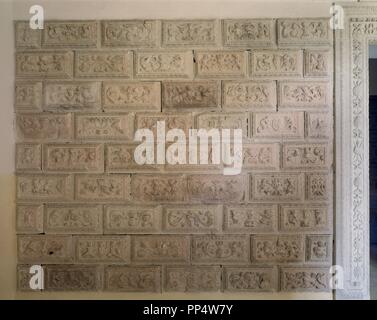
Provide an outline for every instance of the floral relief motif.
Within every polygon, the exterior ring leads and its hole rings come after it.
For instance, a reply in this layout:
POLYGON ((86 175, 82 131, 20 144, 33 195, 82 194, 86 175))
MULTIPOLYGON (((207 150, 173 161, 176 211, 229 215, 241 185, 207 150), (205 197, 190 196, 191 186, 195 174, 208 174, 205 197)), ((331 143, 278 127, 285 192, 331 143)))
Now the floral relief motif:
POLYGON ((323 144, 314 144, 310 145, 306 144, 304 145, 294 144, 286 144, 283 148, 283 166, 287 168, 313 167, 325 167, 327 163, 328 156, 327 151, 327 145, 323 144))
POLYGON ((39 111, 41 107, 42 103, 42 82, 16 82, 15 89, 15 106, 17 110, 28 111, 39 111))
POLYGON ((324 269, 316 269, 294 268, 284 268, 282 271, 281 276, 282 290, 287 291, 305 291, 303 290, 312 291, 327 291, 329 282, 328 275, 328 268, 324 269))
POLYGON ((64 45, 69 46, 96 46, 97 40, 97 22, 68 22, 70 23, 62 22, 49 22, 49 21, 44 24, 43 43, 46 46, 60 46, 64 45))
POLYGON ((308 199, 313 200, 327 200, 329 195, 329 177, 325 174, 308 174, 307 179, 307 195, 308 199))
POLYGON ((281 226, 284 231, 293 231, 298 230, 302 231, 311 230, 322 230, 328 228, 328 208, 319 206, 317 207, 301 207, 283 206, 281 214, 281 226))
POLYGON ((276 286, 273 271, 273 269, 269 268, 226 268, 226 289, 232 291, 269 291, 274 290, 276 286))
POLYGON ((200 52, 196 53, 196 63, 198 75, 206 75, 210 76, 223 75, 228 75, 241 76, 244 74, 245 60, 244 52, 219 52, 216 51, 212 52, 200 52))
POLYGON ((301 82, 288 82, 281 84, 280 88, 281 92, 280 98, 281 96, 280 107, 327 107, 329 104, 329 99, 328 84, 325 82, 315 82, 317 83, 309 82, 305 83, 301 82))

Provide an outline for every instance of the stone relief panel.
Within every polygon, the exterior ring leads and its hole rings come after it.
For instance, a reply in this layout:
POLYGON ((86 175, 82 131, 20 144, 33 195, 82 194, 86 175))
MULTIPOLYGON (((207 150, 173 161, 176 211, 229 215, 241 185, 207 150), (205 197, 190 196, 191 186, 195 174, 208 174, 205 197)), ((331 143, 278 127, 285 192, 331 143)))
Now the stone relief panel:
POLYGON ((42 82, 22 82, 18 81, 15 85, 15 108, 17 111, 28 112, 37 112, 41 111, 42 105, 42 82))

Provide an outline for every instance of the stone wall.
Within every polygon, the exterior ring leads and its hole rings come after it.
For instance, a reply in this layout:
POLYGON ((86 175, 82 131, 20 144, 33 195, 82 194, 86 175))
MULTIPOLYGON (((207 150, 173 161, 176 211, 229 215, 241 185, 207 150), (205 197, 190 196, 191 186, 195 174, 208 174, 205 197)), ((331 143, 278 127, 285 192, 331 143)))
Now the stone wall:
POLYGON ((55 290, 155 292, 176 291, 328 291, 328 268, 332 262, 332 107, 332 34, 327 19, 255 20, 215 20, 55 21, 45 22, 45 30, 31 31, 27 22, 16 22, 16 69, 15 102, 17 138, 16 155, 17 183, 18 289, 28 291, 29 265, 42 264, 45 271, 45 290, 55 290), (140 166, 135 163, 133 135, 137 127, 154 129, 158 120, 165 120, 168 128, 181 128, 186 132, 191 128, 242 128, 244 135, 243 171, 239 176, 224 176, 221 165, 158 165, 140 166))

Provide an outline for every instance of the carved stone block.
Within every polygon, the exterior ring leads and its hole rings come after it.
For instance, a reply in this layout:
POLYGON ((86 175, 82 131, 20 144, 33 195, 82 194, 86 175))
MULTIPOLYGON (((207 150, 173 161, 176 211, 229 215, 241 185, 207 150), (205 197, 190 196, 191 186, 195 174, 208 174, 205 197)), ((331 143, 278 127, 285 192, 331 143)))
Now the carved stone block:
POLYGON ((146 111, 160 111, 161 107, 161 93, 160 82, 105 82, 103 85, 102 95, 103 105, 106 111, 129 111, 133 110, 137 111, 141 110, 146 111))
POLYGON ((278 280, 277 269, 272 267, 254 268, 256 267, 225 267, 224 270, 224 286, 225 291, 240 292, 244 291, 245 292, 249 291, 254 292, 277 291, 278 285, 278 280))
POLYGON ((238 129, 242 129, 242 133, 245 138, 248 134, 248 115, 244 113, 238 112, 240 113, 203 113, 196 116, 196 128, 209 130, 213 128, 222 129, 238 129))
POLYGON ((173 236, 151 235, 144 236, 133 236, 132 249, 132 256, 133 262, 141 262, 146 264, 165 263, 186 263, 190 261, 190 238, 186 236, 173 236))
POLYGON ((279 169, 280 165, 280 145, 277 143, 259 144, 253 143, 255 144, 243 144, 243 169, 279 169))
POLYGON ((133 138, 133 116, 130 114, 98 114, 77 114, 75 117, 75 135, 77 139, 96 140, 115 140, 124 139, 129 140, 133 138))
POLYGON ((18 143, 20 144, 16 144, 16 170, 33 170, 40 171, 42 162, 41 163, 42 157, 42 146, 39 144, 31 144, 33 143, 26 144, 22 144, 18 143))
POLYGON ((75 237, 75 248, 77 261, 81 263, 130 263, 130 236, 100 236, 91 236, 75 237))
POLYGON ((261 233, 276 232, 278 224, 278 210, 277 205, 270 205, 254 204, 252 205, 226 205, 224 209, 224 231, 231 233, 261 233))
POLYGON ((285 267, 281 269, 280 278, 280 286, 282 291, 309 291, 313 292, 318 291, 329 291, 330 275, 329 268, 311 268, 285 267))
POLYGON ((328 138, 332 136, 333 132, 331 117, 329 114, 325 113, 307 113, 306 119, 307 135, 310 138, 328 138))
POLYGON ((160 285, 161 281, 161 272, 160 267, 148 267, 140 266, 136 267, 120 266, 107 266, 105 269, 105 290, 108 291, 139 292, 161 292, 161 287, 160 285))
POLYGON ((196 76, 203 78, 240 77, 244 77, 246 74, 246 57, 245 52, 241 51, 199 51, 195 53, 195 58, 196 76))
POLYGON ((241 175, 230 176, 218 175, 193 175, 189 176, 187 185, 188 189, 188 196, 190 201, 199 202, 203 202, 207 201, 212 202, 222 202, 227 201, 231 202, 244 201, 247 193, 247 185, 245 176, 241 175))
POLYGON ((131 179, 129 175, 75 175, 75 196, 77 200, 102 201, 119 201, 130 200, 130 181, 131 179))
POLYGON ((332 32, 329 27, 329 18, 317 19, 301 19, 293 18, 291 19, 279 19, 277 23, 278 35, 278 45, 285 45, 329 45, 331 44, 332 36, 331 37, 332 32))
POLYGON ((192 256, 192 263, 211 264, 232 264, 249 263, 250 255, 250 245, 248 236, 242 236, 231 235, 227 236, 193 236, 192 241, 192 248, 191 252, 192 256))
POLYGON ((30 141, 43 140, 50 141, 67 140, 71 139, 73 131, 73 126, 71 114, 49 114, 45 113, 36 114, 27 113, 23 114, 18 114, 16 117, 16 126, 17 134, 18 138, 24 141, 30 141))
POLYGON ((39 205, 27 204, 19 204, 16 208, 16 228, 18 234, 37 234, 43 232, 43 205, 37 204, 39 205))
POLYGON ((223 20, 223 32, 224 46, 232 46, 230 47, 240 46, 249 48, 250 47, 269 47, 275 45, 275 24, 274 20, 270 19, 236 19, 232 20, 223 20))
POLYGON ((47 265, 46 268, 45 284, 46 290, 51 291, 99 291, 102 287, 103 270, 100 266, 80 265, 47 265))
POLYGON ((278 112, 276 113, 255 113, 253 116, 253 136, 260 138, 304 138, 304 112, 278 112))
POLYGON ((47 205, 45 212, 44 228, 45 234, 98 234, 102 233, 102 206, 85 204, 85 205, 52 205, 47 205))
POLYGON ((58 263, 65 263, 73 261, 73 253, 72 236, 58 236, 32 235, 28 236, 24 235, 18 235, 18 262, 23 263, 39 264, 58 263))
POLYGON ((279 107, 282 108, 323 108, 330 107, 332 102, 332 89, 329 82, 321 81, 314 82, 310 81, 302 81, 298 82, 286 81, 279 83, 279 107))
POLYGON ((192 53, 189 51, 158 51, 152 52, 139 52, 135 53, 135 76, 138 78, 190 78, 193 74, 193 62, 192 53))
POLYGON ((302 173, 275 173, 267 174, 253 174, 251 180, 251 191, 250 195, 251 199, 256 200, 275 201, 282 200, 280 201, 289 200, 302 200, 304 196, 304 177, 302 173))
POLYGON ((220 267, 216 266, 212 267, 177 267, 170 266, 166 267, 164 277, 164 291, 183 292, 202 292, 219 291, 221 288, 221 271, 220 267))
POLYGON ((75 54, 75 76, 78 77, 117 77, 130 78, 132 75, 132 52, 128 51, 77 51, 75 54))
POLYGON ((330 177, 328 174, 324 173, 311 173, 306 175, 306 183, 307 199, 310 200, 328 200, 331 193, 330 181, 330 177))
POLYGON ((29 112, 36 112, 41 111, 42 103, 42 82, 23 82, 17 81, 15 85, 15 107, 16 111, 29 112))
POLYGON ((34 29, 30 28, 30 22, 28 21, 18 21, 16 22, 15 23, 15 39, 16 47, 19 48, 39 48, 41 45, 41 30, 39 29, 34 29))
POLYGON ((165 206, 163 210, 162 223, 163 232, 180 233, 204 233, 219 232, 221 229, 221 206, 213 205, 198 206, 192 205, 186 205, 182 206, 165 206))
POLYGON ((44 89, 44 109, 50 111, 76 111, 81 112, 88 111, 98 111, 101 106, 101 82, 46 82, 44 89))
POLYGON ((182 82, 173 81, 169 82, 163 82, 162 98, 163 100, 163 108, 169 110, 203 109, 210 108, 215 109, 219 108, 219 104, 221 97, 219 83, 214 81, 208 81, 182 82))
POLYGON ((88 172, 103 172, 104 168, 104 154, 103 146, 98 144, 46 144, 44 147, 44 159, 43 168, 45 171, 88 172))
POLYGON ((163 20, 162 23, 162 45, 167 47, 174 46, 207 46, 216 45, 217 39, 216 24, 216 20, 163 20))
POLYGON ((329 220, 329 214, 327 206, 311 205, 284 205, 281 207, 280 220, 280 227, 282 231, 290 232, 297 231, 295 232, 318 231, 329 230, 330 225, 329 220))
POLYGON ((186 178, 180 175, 172 175, 133 175, 131 184, 132 188, 132 195, 134 200, 144 202, 151 202, 160 201, 175 202, 184 201, 187 190, 187 182, 186 178))
POLYGON ((96 21, 46 21, 44 25, 42 41, 42 45, 45 47, 57 47, 61 46, 74 47, 96 47, 98 35, 97 36, 98 29, 96 21))
POLYGON ((17 200, 32 200, 55 201, 71 200, 73 195, 72 175, 44 174, 25 174, 23 175, 18 175, 16 185, 17 200))
POLYGON ((308 235, 306 242, 306 261, 313 263, 325 263, 330 264, 332 260, 332 235, 308 235))
POLYGON ((111 21, 102 21, 102 45, 112 47, 152 47, 156 45, 156 22, 151 20, 115 20, 111 21))
POLYGON ((73 75, 73 52, 65 51, 27 51, 16 53, 16 77, 22 77, 27 78, 31 77, 50 78, 71 78, 73 75))
POLYGON ((283 168, 289 169, 294 168, 296 169, 301 168, 326 168, 331 162, 331 155, 329 152, 329 148, 327 144, 310 144, 283 144, 283 168))
POLYGON ((256 236, 252 236, 252 261, 256 263, 280 263, 299 262, 303 262, 305 258, 304 253, 304 241, 302 235, 284 235, 274 236, 258 235, 256 236))
POLYGON ((305 50, 305 54, 304 75, 308 77, 318 77, 329 76, 332 71, 331 52, 328 50, 322 50, 305 50))
POLYGON ((161 206, 142 206, 110 205, 105 206, 104 221, 104 234, 119 234, 154 233, 159 232, 161 228, 161 206))
MULTIPOLYGON (((34 274, 30 273, 30 269, 33 265, 17 265, 17 290, 22 291, 39 292, 42 290, 36 290, 31 288, 30 283, 30 281, 33 275, 34 274)), ((45 272, 46 267, 42 265, 43 272, 45 272)))
POLYGON ((301 50, 255 50, 251 52, 250 59, 250 75, 253 77, 301 77, 303 72, 303 58, 301 50))
POLYGON ((259 81, 261 82, 247 81, 238 82, 234 81, 223 82, 223 107, 230 110, 237 109, 241 109, 253 111, 262 110, 268 110, 275 111, 277 102, 276 97, 276 83, 273 81, 259 81))

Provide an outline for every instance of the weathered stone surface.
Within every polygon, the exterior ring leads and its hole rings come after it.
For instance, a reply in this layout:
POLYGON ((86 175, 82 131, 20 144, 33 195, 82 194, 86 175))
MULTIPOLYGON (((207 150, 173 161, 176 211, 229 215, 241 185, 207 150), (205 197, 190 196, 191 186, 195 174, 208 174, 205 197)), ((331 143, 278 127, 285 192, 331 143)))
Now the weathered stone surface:
POLYGON ((331 155, 329 152, 329 148, 327 144, 305 144, 283 144, 283 167, 288 169, 293 168, 297 169, 300 168, 324 168, 328 166, 331 162, 331 155))
POLYGON ((18 234, 37 234, 43 232, 43 205, 37 204, 39 205, 27 204, 19 204, 16 208, 16 229, 18 234))
POLYGON ((113 21, 102 21, 102 45, 104 46, 117 47, 115 46, 124 47, 152 47, 156 45, 156 22, 151 20, 115 20, 113 21))
POLYGON ((31 77, 48 78, 69 78, 73 76, 73 52, 65 51, 27 51, 16 53, 16 77, 22 77, 27 78, 31 77))
POLYGON ((96 21, 46 21, 44 25, 42 41, 42 45, 45 47, 56 47, 60 46, 75 47, 97 47, 97 29, 98 29, 96 21))
MULTIPOLYGON (((156 171, 161 165, 150 164, 139 165, 135 160, 134 154, 135 148, 139 145, 135 144, 108 144, 106 147, 106 151, 105 155, 106 161, 106 172, 127 172, 150 171, 156 171)), ((156 153, 156 148, 154 152, 156 153)))
POLYGON ((163 210, 162 227, 164 232, 179 233, 204 233, 219 232, 221 229, 221 214, 222 216, 221 206, 213 205, 198 206, 192 205, 184 205, 182 206, 165 206, 163 210))
POLYGON ((278 209, 277 205, 252 204, 254 205, 226 205, 224 209, 224 231, 231 233, 261 233, 276 232, 278 224, 278 209))
POLYGON ((73 191, 72 176, 67 174, 66 175, 50 174, 21 174, 17 176, 16 188, 17 198, 19 200, 35 200, 52 201, 71 200, 73 191))
POLYGON ((278 287, 278 279, 277 272, 276 268, 268 267, 259 268, 241 267, 225 267, 224 270, 224 286, 226 291, 248 291, 257 292, 272 291, 276 291, 278 287))
POLYGON ((100 266, 80 265, 47 265, 46 268, 45 284, 46 290, 53 291, 96 291, 102 289, 102 284, 103 272, 100 266))
POLYGON ((307 132, 307 136, 310 138, 321 138, 325 139, 331 137, 333 133, 333 129, 332 125, 331 118, 327 113, 307 113, 306 122, 307 132))
POLYGON ((280 278, 281 291, 329 291, 330 275, 329 268, 307 268, 289 267, 285 267, 281 269, 280 278))
POLYGON ((163 100, 163 108, 169 110, 204 109, 209 108, 216 109, 220 106, 219 104, 221 96, 219 83, 214 81, 198 81, 184 82, 173 81, 169 82, 163 82, 162 98, 163 100))
POLYGON ((73 261, 73 253, 72 236, 58 236, 32 235, 28 236, 24 235, 18 235, 18 261, 21 263, 45 264, 50 263, 64 263, 73 261))
POLYGON ((241 51, 199 51, 195 53, 196 65, 195 63, 196 71, 196 76, 204 78, 231 77, 244 77, 246 73, 246 57, 245 52, 241 51))
POLYGON ((15 107, 16 111, 29 112, 33 112, 33 111, 37 112, 41 110, 42 104, 42 82, 22 82, 18 81, 15 85, 15 107))
POLYGON ((133 137, 133 116, 130 114, 98 114, 79 114, 75 116, 75 135, 77 139, 96 140, 117 140, 122 139, 131 140, 133 137))
POLYGON ((222 129, 238 129, 242 129, 242 133, 245 138, 248 134, 248 115, 245 113, 238 112, 240 113, 203 113, 196 116, 196 128, 209 130, 213 128, 222 129))
POLYGON ((157 206, 113 205, 105 205, 104 222, 104 234, 119 234, 154 233, 159 232, 161 228, 161 207, 157 206))
MULTIPOLYGON (((31 288, 30 283, 31 278, 34 274, 30 273, 30 269, 32 265, 17 265, 17 290, 24 291, 35 291, 39 292, 42 290, 36 290, 31 288)), ((42 268, 45 273, 45 267, 42 267, 42 268)))
POLYGON ((223 20, 223 32, 224 46, 241 46, 249 48, 250 47, 269 47, 275 45, 275 24, 274 20, 270 19, 236 19, 232 20, 223 20))
POLYGON ((237 109, 242 109, 254 111, 261 110, 268 110, 275 111, 277 102, 276 97, 276 83, 273 81, 262 81, 258 82, 250 81, 244 81, 240 82, 232 81, 223 82, 223 107, 230 110, 237 109))
POLYGON ((92 111, 98 111, 101 106, 101 93, 100 95, 101 86, 101 82, 47 82, 44 87, 44 109, 50 111, 75 111, 79 112, 92 111))
POLYGON ((153 52, 139 52, 135 53, 135 76, 138 78, 187 78, 192 77, 193 71, 192 53, 189 51, 157 51, 153 52))
POLYGON ((252 261, 256 263, 273 263, 296 262, 303 262, 305 258, 304 253, 304 241, 302 235, 284 235, 274 236, 258 235, 256 236, 252 236, 252 261))
POLYGON ((46 144, 44 147, 44 158, 43 169, 46 171, 87 172, 104 172, 104 153, 103 146, 98 144, 46 144))
POLYGON ((111 111, 115 110, 120 111, 129 111, 133 110, 137 111, 141 110, 146 111, 160 111, 161 107, 161 93, 160 82, 107 82, 103 83, 102 96, 103 105, 106 111, 111 111))
POLYGON ((110 174, 106 175, 86 175, 75 175, 75 197, 77 200, 104 201, 119 201, 130 200, 130 181, 131 179, 129 175, 114 175, 110 174))
POLYGON ((45 114, 39 113, 37 114, 27 113, 16 115, 16 126, 18 138, 24 141, 29 141, 44 140, 49 141, 70 140, 73 134, 73 126, 71 114, 45 114))
POLYGON ((102 233, 102 206, 85 204, 86 205, 73 205, 69 204, 65 205, 61 204, 51 204, 46 207, 45 211, 44 230, 46 234, 98 234, 102 233))
POLYGON ((318 231, 329 230, 330 225, 329 220, 329 214, 327 206, 315 205, 283 205, 281 209, 280 218, 280 227, 282 231, 290 232, 297 231, 295 232, 318 231))
POLYGON ((188 189, 188 196, 190 201, 199 202, 205 201, 216 202, 222 202, 227 201, 231 202, 244 201, 247 193, 247 185, 245 176, 241 175, 230 176, 218 175, 210 175, 193 175, 189 176, 187 185, 188 189))
POLYGON ((132 189, 132 193, 133 199, 137 201, 148 202, 162 201, 171 202, 175 202, 184 201, 187 190, 186 182, 186 178, 180 175, 173 175, 169 174, 167 175, 133 175, 131 185, 132 189))
POLYGON ((133 236, 132 243, 132 262, 141 262, 146 264, 163 263, 186 263, 190 261, 190 238, 186 236, 177 236, 148 235, 144 236, 133 236))
POLYGON ((280 145, 277 143, 270 143, 266 144, 243 144, 243 169, 279 169, 280 165, 280 145))
POLYGON ((296 18, 292 19, 279 19, 277 23, 278 35, 278 45, 325 45, 330 44, 332 39, 331 34, 332 32, 329 27, 329 18, 317 19, 299 19, 296 18))
POLYGON ((305 50, 305 54, 304 75, 308 77, 316 77, 329 76, 332 71, 332 65, 331 58, 332 58, 329 50, 322 50, 314 49, 312 50, 305 50))
POLYGON ((16 144, 16 170, 31 170, 40 171, 42 162, 42 148, 40 144, 28 144, 16 144))
POLYGON ((41 45, 41 30, 37 29, 31 29, 30 26, 30 22, 28 21, 18 21, 16 22, 15 23, 15 39, 16 47, 19 48, 39 48, 41 45))
POLYGON ((267 174, 253 174, 251 178, 251 191, 250 195, 253 200, 277 201, 292 200, 299 200, 303 199, 304 195, 304 177, 302 173, 277 173, 267 174))
POLYGON ((304 112, 278 112, 276 113, 255 113, 253 116, 253 136, 260 138, 303 138, 304 134, 304 112))
POLYGON ((303 55, 301 50, 255 50, 251 52, 250 59, 250 72, 252 77, 298 77, 302 76, 303 72, 303 55))
POLYGON ((200 292, 219 291, 221 288, 221 271, 220 267, 215 266, 213 267, 166 267, 165 271, 164 280, 164 291, 185 292, 200 292))
POLYGON ((148 267, 140 266, 136 267, 118 266, 107 266, 105 269, 105 290, 108 291, 140 292, 161 292, 161 287, 160 285, 161 281, 161 272, 160 267, 148 267))
POLYGON ((77 51, 75 54, 75 76, 78 77, 117 77, 130 78, 132 75, 132 52, 128 51, 77 51))
POLYGON ((193 263, 212 264, 233 264, 248 263, 249 261, 250 245, 248 236, 242 236, 230 235, 228 236, 193 236, 192 241, 192 249, 191 251, 193 263))
POLYGON ((208 46, 215 45, 217 41, 216 20, 166 20, 162 22, 162 45, 167 47, 174 46, 208 46))
POLYGON ((75 239, 75 243, 76 257, 78 262, 83 263, 130 263, 130 236, 86 236, 80 237, 76 236, 75 239))
POLYGON ((307 195, 306 195, 308 200, 328 200, 331 193, 330 181, 330 177, 328 174, 324 173, 311 173, 306 175, 306 187, 307 195))
POLYGON ((329 83, 324 81, 319 82, 305 81, 295 82, 289 81, 279 82, 279 107, 282 108, 316 108, 325 108, 330 106, 332 101, 332 89, 329 83))
POLYGON ((311 235, 307 236, 306 247, 306 261, 313 263, 325 263, 330 264, 332 260, 332 235, 311 235))

